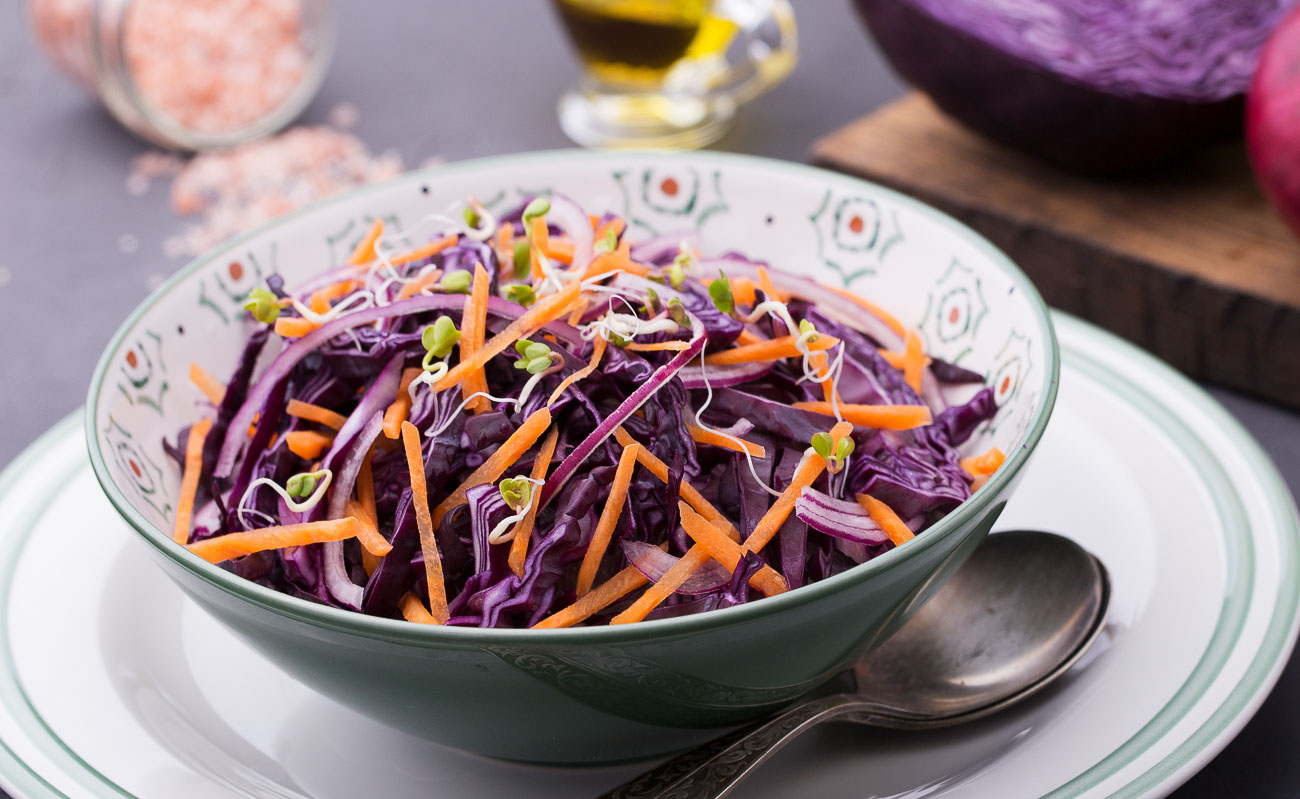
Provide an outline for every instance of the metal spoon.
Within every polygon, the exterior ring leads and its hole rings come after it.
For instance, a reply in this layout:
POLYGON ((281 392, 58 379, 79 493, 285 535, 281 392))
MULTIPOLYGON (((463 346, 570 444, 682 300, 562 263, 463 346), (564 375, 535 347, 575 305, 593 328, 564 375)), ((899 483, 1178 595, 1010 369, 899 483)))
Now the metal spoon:
POLYGON ((933 598, 893 636, 862 658, 852 670, 856 690, 809 699, 770 719, 729 734, 664 763, 604 795, 602 799, 648 798, 699 799, 722 797, 795 736, 824 721, 837 720, 897 729, 928 729, 959 724, 995 713, 1037 692, 1068 670, 1092 645, 1103 628, 1110 601, 1110 582, 1103 564, 1073 541, 1058 535, 1033 531, 1013 531, 990 535, 933 598))

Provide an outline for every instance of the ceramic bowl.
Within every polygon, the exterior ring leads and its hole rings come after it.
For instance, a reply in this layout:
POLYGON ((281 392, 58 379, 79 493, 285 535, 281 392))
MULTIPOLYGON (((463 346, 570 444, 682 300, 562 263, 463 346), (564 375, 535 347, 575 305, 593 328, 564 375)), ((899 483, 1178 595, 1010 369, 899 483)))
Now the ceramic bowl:
POLYGON ((536 762, 573 763, 643 758, 692 745, 724 728, 772 711, 830 679, 895 629, 948 578, 994 524, 1045 427, 1055 398, 1058 373, 1056 341, 1044 305, 1029 281, 1002 253, 960 223, 907 197, 849 177, 783 162, 715 153, 628 154, 563 151, 469 161, 418 172, 314 205, 231 241, 180 270, 130 315, 108 345, 90 384, 86 430, 93 468, 104 490, 159 564, 194 601, 288 672, 337 701, 415 735, 485 755, 536 762), (1009 456, 1004 467, 974 496, 916 539, 845 573, 775 597, 698 615, 621 626, 539 631, 428 627, 328 608, 264 588, 196 558, 169 539, 180 475, 160 442, 199 417, 200 394, 186 377, 192 360, 218 375, 229 374, 251 324, 240 308, 247 292, 277 271, 291 283, 341 261, 376 216, 399 228, 471 194, 497 210, 551 189, 569 194, 590 209, 611 209, 626 216, 636 237, 694 227, 702 233, 702 252, 738 250, 778 266, 869 295, 921 332, 927 352, 986 374, 1000 407, 964 448, 973 453, 996 443, 1009 456))

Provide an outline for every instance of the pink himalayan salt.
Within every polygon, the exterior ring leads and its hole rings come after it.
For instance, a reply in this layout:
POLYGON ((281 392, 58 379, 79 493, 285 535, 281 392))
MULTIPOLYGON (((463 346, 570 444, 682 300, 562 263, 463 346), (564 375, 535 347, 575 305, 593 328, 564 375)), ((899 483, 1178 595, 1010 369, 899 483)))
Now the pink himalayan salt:
POLYGON ((357 186, 394 177, 404 170, 402 158, 392 150, 373 157, 363 142, 349 134, 326 127, 295 127, 277 136, 243 145, 229 151, 196 155, 175 177, 171 191, 171 210, 182 216, 201 215, 201 221, 163 243, 164 252, 168 257, 195 256, 238 233, 314 201, 357 186))
POLYGON ((282 104, 306 75, 308 58, 300 42, 302 8, 300 0, 135 0, 126 16, 123 34, 128 68, 139 92, 151 105, 189 129, 210 132, 232 131, 254 123, 282 104))

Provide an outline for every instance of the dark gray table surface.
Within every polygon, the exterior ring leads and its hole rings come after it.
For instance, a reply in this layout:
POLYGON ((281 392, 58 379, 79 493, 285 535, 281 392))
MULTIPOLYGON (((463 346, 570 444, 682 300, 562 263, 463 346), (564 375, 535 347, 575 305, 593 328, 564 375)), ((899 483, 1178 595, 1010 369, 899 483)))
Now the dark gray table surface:
MULTIPOLYGON (((20 3, 8 2, 0 10, 0 331, 0 466, 8 462, 36 436, 82 403, 93 364, 115 326, 146 294, 149 281, 182 265, 163 256, 162 240, 180 228, 159 185, 142 197, 129 196, 124 187, 131 157, 148 148, 122 129, 42 58, 30 36, 20 3), (138 239, 138 251, 124 255, 118 242, 125 233, 138 239)), ((569 146, 555 122, 554 99, 576 77, 576 67, 543 0, 430 3, 426 0, 385 0, 381 3, 342 2, 339 48, 323 90, 302 121, 319 124, 336 103, 349 100, 361 109, 358 133, 374 150, 395 147, 411 166, 435 154, 450 160, 501 153, 569 146)), ((802 2, 797 9, 802 47, 801 63, 790 79, 756 104, 742 110, 736 128, 717 148, 804 161, 812 140, 903 92, 843 1, 802 2)), ((1174 795, 1180 799, 1207 797, 1300 797, 1300 760, 1291 752, 1300 732, 1300 666, 1294 658, 1269 700, 1225 751, 1174 795)), ((1226 391, 1209 389, 1263 444, 1295 492, 1300 485, 1300 416, 1226 391)))

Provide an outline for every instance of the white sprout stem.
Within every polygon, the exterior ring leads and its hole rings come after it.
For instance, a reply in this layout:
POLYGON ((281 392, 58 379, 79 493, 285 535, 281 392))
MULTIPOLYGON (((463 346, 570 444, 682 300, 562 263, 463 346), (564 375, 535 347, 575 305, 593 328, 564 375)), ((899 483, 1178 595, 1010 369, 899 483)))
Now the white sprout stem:
POLYGON ((408 395, 413 404, 416 398, 416 391, 420 385, 432 385, 446 375, 449 370, 446 357, 435 365, 432 369, 426 370, 422 370, 422 373, 414 379, 408 387, 408 395))
POLYGON ((524 480, 531 485, 528 502, 514 514, 507 517, 498 522, 489 533, 487 539, 489 544, 496 544, 505 543, 513 540, 515 536, 517 523, 524 519, 533 503, 537 501, 541 488, 545 485, 545 480, 522 476, 516 479, 524 480))
POLYGON ((268 486, 284 500, 288 508, 296 513, 302 513, 310 510, 316 506, 324 496, 332 481, 333 472, 326 468, 322 472, 324 476, 318 480, 315 490, 308 498, 299 503, 286 490, 273 480, 263 477, 253 481, 246 490, 240 500, 237 509, 237 516, 240 522, 246 528, 250 527, 244 518, 246 512, 261 512, 254 509, 245 507, 256 488, 262 485, 268 486))
POLYGON ((463 400, 441 425, 427 429, 425 433, 426 437, 433 438, 441 434, 467 406, 474 398, 483 397, 495 403, 517 403, 517 399, 497 397, 485 392, 474 392, 463 400))
POLYGON ((720 429, 710 427, 703 422, 702 415, 711 403, 713 396, 712 387, 707 375, 707 368, 704 363, 705 347, 702 346, 700 356, 700 370, 706 393, 706 397, 700 408, 695 411, 695 424, 702 429, 716 434, 736 444, 746 459, 750 472, 757 484, 772 496, 780 497, 782 493, 775 490, 759 477, 754 465, 754 459, 745 443, 740 439, 720 429))
MULTIPOLYGON (((552 352, 551 357, 553 365, 549 368, 531 376, 522 389, 518 398, 504 397, 497 397, 485 392, 475 392, 466 397, 440 426, 426 430, 426 437, 433 438, 441 434, 468 405, 474 398, 483 397, 496 403, 513 405, 517 409, 523 406, 536 386, 544 377, 560 370, 563 366, 563 358, 556 353, 552 352)), ((413 387, 416 381, 412 381, 413 387)))
POLYGON ((296 298, 292 298, 292 306, 306 319, 317 325, 323 325, 356 306, 361 307, 366 307, 366 303, 375 304, 375 295, 365 290, 358 290, 323 313, 316 313, 296 298))

